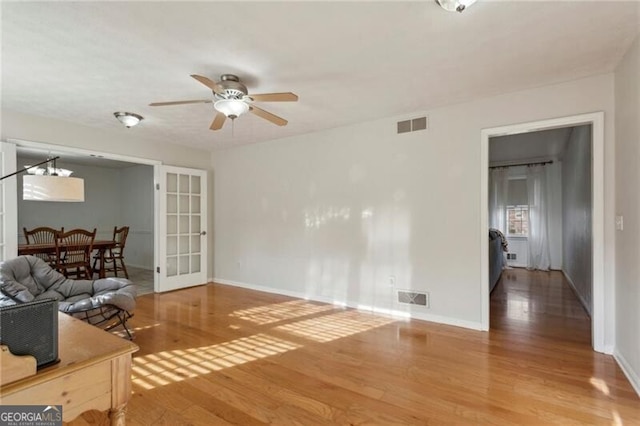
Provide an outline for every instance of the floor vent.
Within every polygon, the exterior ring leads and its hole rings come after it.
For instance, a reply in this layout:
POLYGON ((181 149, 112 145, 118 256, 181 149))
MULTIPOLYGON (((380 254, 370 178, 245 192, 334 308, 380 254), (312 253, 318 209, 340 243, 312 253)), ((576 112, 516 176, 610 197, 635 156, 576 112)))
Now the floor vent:
POLYGON ((397 134, 405 133, 422 130, 426 130, 428 126, 427 125, 427 117, 422 117, 414 119, 401 121, 397 122, 397 134))
POLYGON ((427 292, 415 292, 399 290, 397 293, 398 295, 398 302, 400 303, 416 305, 427 307, 429 307, 429 296, 427 292))

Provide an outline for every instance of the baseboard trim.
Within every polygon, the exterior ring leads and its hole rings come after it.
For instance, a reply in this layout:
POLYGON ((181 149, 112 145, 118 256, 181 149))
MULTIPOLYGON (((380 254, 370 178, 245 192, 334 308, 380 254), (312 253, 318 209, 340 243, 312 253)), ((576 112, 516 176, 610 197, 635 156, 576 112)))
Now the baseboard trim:
POLYGON ((136 264, 132 264, 128 262, 125 262, 126 266, 129 267, 129 266, 141 269, 149 270, 153 271, 154 270, 153 266, 144 266, 136 264))
POLYGON ((638 395, 640 397, 640 377, 633 369, 622 354, 616 349, 613 352, 613 356, 627 378, 638 395))
POLYGON ((300 292, 276 289, 270 287, 252 284, 219 278, 214 278, 212 283, 217 284, 226 285, 274 294, 325 303, 343 307, 347 307, 369 312, 403 318, 408 318, 426 321, 480 331, 482 330, 480 322, 468 321, 449 317, 418 312, 408 312, 391 309, 374 307, 351 301, 344 302, 334 300, 329 297, 305 294, 300 292))
POLYGON ((590 306, 588 306, 586 302, 582 296, 578 291, 573 281, 563 268, 561 271, 568 282, 574 293, 580 302, 581 304, 588 314, 590 318, 592 318, 592 314, 590 306))

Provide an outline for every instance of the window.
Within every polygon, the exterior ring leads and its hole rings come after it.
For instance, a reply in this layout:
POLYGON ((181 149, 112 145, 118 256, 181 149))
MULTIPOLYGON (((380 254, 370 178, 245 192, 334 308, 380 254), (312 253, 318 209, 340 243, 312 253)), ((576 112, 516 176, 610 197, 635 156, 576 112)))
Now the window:
POLYGON ((507 206, 507 235, 512 236, 520 236, 524 237, 528 236, 529 222, 529 209, 528 205, 519 205, 515 206, 507 206))

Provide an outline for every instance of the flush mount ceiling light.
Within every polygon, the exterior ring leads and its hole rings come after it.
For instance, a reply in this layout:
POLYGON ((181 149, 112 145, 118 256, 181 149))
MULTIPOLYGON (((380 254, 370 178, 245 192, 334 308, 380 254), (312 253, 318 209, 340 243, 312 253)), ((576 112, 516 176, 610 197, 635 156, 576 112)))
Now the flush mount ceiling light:
POLYGON ((114 115, 116 118, 128 128, 135 126, 140 123, 143 119, 143 117, 137 114, 128 112, 115 112, 114 115))
POLYGON ((445 10, 453 12, 462 12, 469 6, 473 4, 477 0, 435 0, 437 4, 441 6, 445 10))

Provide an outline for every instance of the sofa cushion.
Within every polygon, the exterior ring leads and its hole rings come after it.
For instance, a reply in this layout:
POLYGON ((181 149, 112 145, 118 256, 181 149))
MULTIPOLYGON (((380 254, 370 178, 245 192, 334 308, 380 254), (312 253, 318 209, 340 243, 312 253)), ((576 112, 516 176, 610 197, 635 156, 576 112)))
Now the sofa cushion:
POLYGON ((54 299, 59 302, 59 310, 68 313, 101 307, 107 304, 112 304, 123 310, 132 311, 135 307, 136 287, 129 279, 119 278, 107 278, 96 280, 77 280, 69 279, 53 269, 42 260, 33 256, 20 256, 0 263, 0 306, 11 304, 28 302, 33 300, 54 299))

